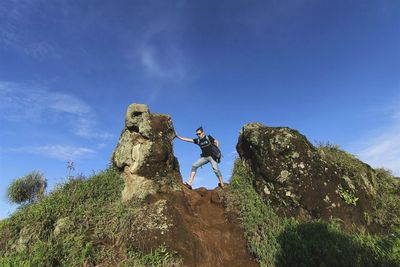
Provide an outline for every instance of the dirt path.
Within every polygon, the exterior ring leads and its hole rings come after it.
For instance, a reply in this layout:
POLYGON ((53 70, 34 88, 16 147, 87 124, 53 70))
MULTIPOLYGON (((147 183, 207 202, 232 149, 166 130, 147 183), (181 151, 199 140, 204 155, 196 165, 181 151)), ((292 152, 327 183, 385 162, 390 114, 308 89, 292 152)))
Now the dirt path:
POLYGON ((194 266, 224 266, 235 267, 258 266, 258 264, 248 253, 244 237, 238 221, 235 217, 225 211, 221 197, 223 193, 221 189, 209 190, 202 188, 194 190, 183 190, 194 216, 185 216, 186 223, 191 226, 191 230, 198 239, 204 252, 202 260, 197 260, 194 266))
POLYGON ((141 232, 141 236, 148 248, 156 248, 161 244, 165 244, 170 249, 177 252, 183 259, 183 265, 191 267, 252 267, 259 266, 257 262, 248 252, 246 242, 237 217, 233 212, 226 211, 224 207, 224 191, 219 188, 213 190, 209 190, 202 188, 191 190, 183 186, 183 191, 168 191, 152 195, 148 200, 148 206, 159 202, 160 200, 166 202, 166 209, 163 213, 168 219, 171 226, 168 231, 156 231, 148 233, 141 232))

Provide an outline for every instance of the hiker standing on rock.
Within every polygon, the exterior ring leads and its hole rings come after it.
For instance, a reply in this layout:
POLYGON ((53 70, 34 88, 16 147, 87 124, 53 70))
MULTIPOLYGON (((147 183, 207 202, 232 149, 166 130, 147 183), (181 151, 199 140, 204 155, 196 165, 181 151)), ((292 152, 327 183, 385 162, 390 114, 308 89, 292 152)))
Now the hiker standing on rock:
POLYGON ((216 140, 210 135, 206 135, 202 127, 201 127, 196 130, 196 135, 199 137, 194 139, 186 138, 176 135, 177 138, 181 140, 199 145, 202 151, 201 158, 195 162, 192 166, 190 177, 188 182, 185 182, 185 185, 190 189, 192 189, 192 184, 198 168, 210 162, 212 166, 214 172, 218 178, 220 187, 224 189, 224 184, 222 179, 222 175, 218 167, 218 163, 220 160, 221 154, 218 148, 220 143, 216 140))

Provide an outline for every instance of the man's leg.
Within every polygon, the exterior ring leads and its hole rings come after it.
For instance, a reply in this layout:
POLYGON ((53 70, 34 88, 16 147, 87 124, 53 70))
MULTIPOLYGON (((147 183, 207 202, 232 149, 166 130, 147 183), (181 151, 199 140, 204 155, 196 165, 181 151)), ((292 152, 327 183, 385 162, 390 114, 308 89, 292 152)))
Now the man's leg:
POLYGON ((218 163, 211 157, 208 157, 208 159, 211 163, 213 170, 217 177, 219 181, 221 188, 225 187, 224 186, 223 180, 222 179, 222 175, 218 167, 218 163))
POLYGON ((191 186, 193 182, 194 178, 196 174, 197 169, 207 163, 208 163, 208 159, 204 157, 201 157, 200 159, 195 162, 192 166, 192 169, 189 180, 188 179, 188 184, 191 186))

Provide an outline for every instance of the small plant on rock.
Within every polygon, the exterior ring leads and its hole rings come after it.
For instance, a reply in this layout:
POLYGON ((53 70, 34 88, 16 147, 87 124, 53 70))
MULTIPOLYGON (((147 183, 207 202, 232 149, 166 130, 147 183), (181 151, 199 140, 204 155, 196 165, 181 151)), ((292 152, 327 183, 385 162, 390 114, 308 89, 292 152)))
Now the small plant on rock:
POLYGON ((44 177, 43 174, 37 171, 33 171, 24 176, 13 181, 10 185, 7 192, 8 199, 12 202, 19 204, 32 203, 43 197, 45 188, 47 187, 47 181, 44 177))
POLYGON ((339 195, 347 204, 356 206, 359 198, 357 197, 352 193, 348 190, 342 189, 344 188, 340 185, 339 184, 336 191, 339 195))

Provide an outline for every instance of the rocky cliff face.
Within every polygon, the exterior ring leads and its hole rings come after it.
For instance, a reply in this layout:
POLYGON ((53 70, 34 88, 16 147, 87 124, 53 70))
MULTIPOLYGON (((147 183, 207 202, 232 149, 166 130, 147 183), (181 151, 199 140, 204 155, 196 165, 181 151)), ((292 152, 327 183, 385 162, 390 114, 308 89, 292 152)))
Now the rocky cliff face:
POLYGON ((350 162, 337 162, 323 151, 316 148, 302 135, 298 131, 283 127, 267 127, 258 123, 252 123, 244 126, 241 131, 237 146, 240 157, 252 171, 255 176, 253 185, 258 193, 262 196, 265 201, 269 202, 278 210, 287 216, 294 216, 300 219, 323 218, 321 219, 340 218, 348 228, 355 225, 367 228, 370 226, 364 216, 371 208, 370 200, 376 195, 376 178, 375 171, 369 166, 356 159, 349 154, 346 155, 350 162), (357 166, 357 172, 354 172, 354 168, 347 168, 346 164, 357 166))
POLYGON ((112 162, 123 174, 125 182, 125 187, 122 193, 122 198, 127 201, 133 197, 143 199, 149 194, 165 190, 174 190, 178 189, 182 179, 180 174, 178 161, 174 155, 172 143, 175 135, 175 131, 170 116, 166 115, 150 113, 148 106, 141 104, 131 104, 128 108, 125 118, 125 126, 119 139, 118 144, 112 156, 112 162))

